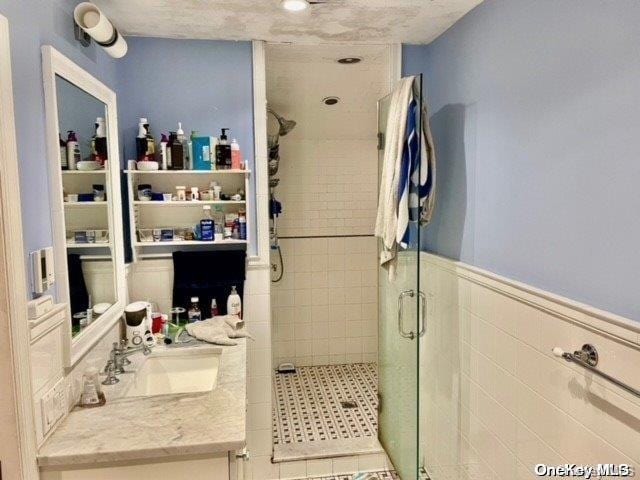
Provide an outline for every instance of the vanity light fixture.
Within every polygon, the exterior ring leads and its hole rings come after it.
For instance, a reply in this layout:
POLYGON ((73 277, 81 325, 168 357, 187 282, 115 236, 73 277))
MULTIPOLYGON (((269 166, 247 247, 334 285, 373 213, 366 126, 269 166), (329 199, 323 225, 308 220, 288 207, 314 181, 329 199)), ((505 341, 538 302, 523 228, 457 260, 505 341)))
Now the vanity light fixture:
POLYGON ((90 40, 87 35, 95 40, 98 45, 102 46, 107 54, 114 58, 122 58, 127 52, 127 44, 124 38, 117 30, 110 21, 98 7, 90 2, 82 2, 76 6, 74 10, 75 32, 76 39, 84 46, 90 45, 90 40))
POLYGON ((306 0, 282 0, 281 5, 285 10, 295 12, 301 11, 307 9, 309 6, 309 2, 306 0))

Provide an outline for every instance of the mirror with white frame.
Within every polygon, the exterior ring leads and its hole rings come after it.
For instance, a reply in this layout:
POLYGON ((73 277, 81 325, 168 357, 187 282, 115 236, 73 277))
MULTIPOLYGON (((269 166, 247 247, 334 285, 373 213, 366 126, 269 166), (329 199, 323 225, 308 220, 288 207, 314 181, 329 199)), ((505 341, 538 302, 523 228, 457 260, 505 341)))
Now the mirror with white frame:
POLYGON ((58 301, 67 303, 68 327, 67 364, 72 365, 120 319, 125 300, 125 286, 117 129, 116 95, 110 89, 53 48, 47 46, 42 49, 46 108, 50 187, 53 226, 55 267, 58 301))

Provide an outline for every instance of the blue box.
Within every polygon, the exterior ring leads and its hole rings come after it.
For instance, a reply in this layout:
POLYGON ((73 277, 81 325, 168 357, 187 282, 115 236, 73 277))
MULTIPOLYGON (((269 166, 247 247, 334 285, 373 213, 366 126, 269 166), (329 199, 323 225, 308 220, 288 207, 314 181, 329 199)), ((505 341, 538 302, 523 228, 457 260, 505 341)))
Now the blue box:
POLYGON ((193 154, 192 164, 194 170, 211 170, 211 137, 196 137, 192 139, 192 156, 193 154))

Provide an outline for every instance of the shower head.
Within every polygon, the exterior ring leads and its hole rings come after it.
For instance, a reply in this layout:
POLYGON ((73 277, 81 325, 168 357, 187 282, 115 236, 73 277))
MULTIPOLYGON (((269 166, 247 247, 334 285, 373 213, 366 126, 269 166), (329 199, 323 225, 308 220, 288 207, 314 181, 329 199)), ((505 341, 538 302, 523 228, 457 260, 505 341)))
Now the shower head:
POLYGON ((292 120, 287 120, 282 117, 275 112, 271 108, 267 108, 267 112, 273 115, 278 122, 279 126, 278 136, 283 136, 287 134, 293 130, 296 126, 296 122, 292 120))

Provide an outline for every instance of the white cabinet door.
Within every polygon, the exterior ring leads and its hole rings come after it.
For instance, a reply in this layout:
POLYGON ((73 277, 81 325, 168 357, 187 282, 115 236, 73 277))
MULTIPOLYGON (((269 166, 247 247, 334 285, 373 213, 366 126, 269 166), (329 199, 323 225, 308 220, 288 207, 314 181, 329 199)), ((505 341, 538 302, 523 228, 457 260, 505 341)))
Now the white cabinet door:
POLYGON ((62 471, 41 471, 41 480, 156 480, 162 479, 181 480, 229 480, 229 464, 227 453, 217 457, 165 462, 159 461, 144 464, 126 465, 104 468, 96 468, 62 471))

